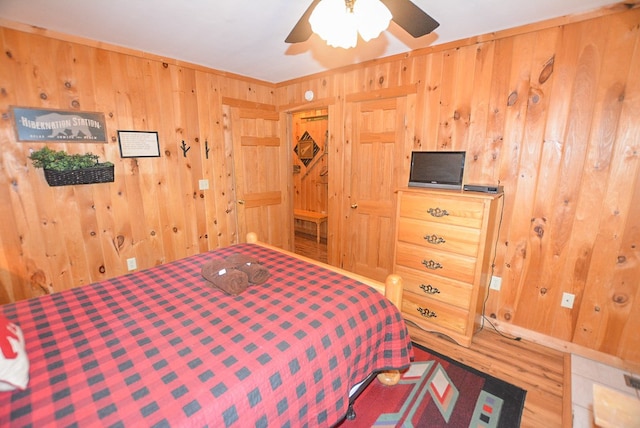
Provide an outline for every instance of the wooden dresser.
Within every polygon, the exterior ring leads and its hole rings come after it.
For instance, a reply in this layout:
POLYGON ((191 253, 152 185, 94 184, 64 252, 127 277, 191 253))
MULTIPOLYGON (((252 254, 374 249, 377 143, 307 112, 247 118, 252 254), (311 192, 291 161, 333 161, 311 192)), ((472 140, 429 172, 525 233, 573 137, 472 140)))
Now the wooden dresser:
POLYGON ((405 319, 416 325, 423 330, 445 334, 463 346, 470 346, 474 331, 481 318, 483 304, 491 278, 493 260, 503 195, 433 189, 406 188, 398 191, 398 207, 394 263, 394 273, 402 275, 404 287, 402 310, 405 319))

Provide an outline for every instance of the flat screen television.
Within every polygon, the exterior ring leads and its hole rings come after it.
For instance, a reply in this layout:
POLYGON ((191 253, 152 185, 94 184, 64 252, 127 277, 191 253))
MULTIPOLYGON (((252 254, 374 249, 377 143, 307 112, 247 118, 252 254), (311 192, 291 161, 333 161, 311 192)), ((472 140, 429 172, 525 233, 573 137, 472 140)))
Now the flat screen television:
POLYGON ((466 151, 412 151, 409 181, 409 187, 424 187, 448 189, 462 189, 466 151))

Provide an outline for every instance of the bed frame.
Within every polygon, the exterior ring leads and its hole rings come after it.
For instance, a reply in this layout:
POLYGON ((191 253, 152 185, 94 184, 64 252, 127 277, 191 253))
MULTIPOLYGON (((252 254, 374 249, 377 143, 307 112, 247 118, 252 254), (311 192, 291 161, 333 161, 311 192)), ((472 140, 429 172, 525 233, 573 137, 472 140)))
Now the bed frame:
MULTIPOLYGON (((253 232, 249 232, 246 237, 246 242, 259 245, 267 248, 287 254, 305 261, 339 273, 343 275, 363 283, 375 289, 386 297, 401 311, 403 289, 401 276, 394 274, 390 274, 384 283, 366 277, 307 257, 264 243, 258 240, 257 234, 253 232)), ((382 384, 390 386, 397 384, 400 379, 400 373, 396 370, 378 373, 377 378, 382 384)))

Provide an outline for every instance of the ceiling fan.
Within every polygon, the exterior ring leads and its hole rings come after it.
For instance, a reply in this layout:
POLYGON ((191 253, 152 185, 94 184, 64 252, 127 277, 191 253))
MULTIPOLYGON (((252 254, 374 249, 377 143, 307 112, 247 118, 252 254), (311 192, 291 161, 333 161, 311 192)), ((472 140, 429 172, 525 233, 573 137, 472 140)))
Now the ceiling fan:
MULTIPOLYGON (((415 38, 423 36, 430 33, 439 26, 438 22, 419 8, 409 0, 379 0, 390 10, 393 21, 415 38)), ((306 41, 313 33, 309 19, 315 8, 321 0, 313 0, 311 4, 294 27, 288 36, 285 40, 286 43, 298 43, 306 41)), ((346 3, 351 0, 346 0, 345 5, 346 3)))

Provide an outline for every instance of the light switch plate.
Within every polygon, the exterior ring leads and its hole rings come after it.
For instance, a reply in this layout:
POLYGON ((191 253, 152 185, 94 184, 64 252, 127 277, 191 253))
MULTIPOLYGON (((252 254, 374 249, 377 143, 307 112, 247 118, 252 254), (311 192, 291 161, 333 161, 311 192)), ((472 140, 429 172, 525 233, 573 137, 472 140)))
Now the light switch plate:
POLYGON ((205 190, 209 189, 209 181, 206 179, 202 179, 200 180, 199 181, 199 190, 205 190))

